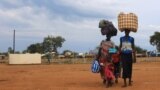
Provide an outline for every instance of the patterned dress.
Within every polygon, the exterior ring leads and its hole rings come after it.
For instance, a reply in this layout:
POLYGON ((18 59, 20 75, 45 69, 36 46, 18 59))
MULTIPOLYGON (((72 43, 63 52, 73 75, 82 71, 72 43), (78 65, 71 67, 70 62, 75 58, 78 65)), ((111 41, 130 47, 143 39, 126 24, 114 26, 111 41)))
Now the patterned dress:
POLYGON ((101 44, 99 51, 99 53, 98 58, 100 59, 98 59, 100 64, 101 68, 100 72, 102 79, 106 79, 105 70, 106 66, 110 64, 111 64, 111 55, 109 53, 109 48, 114 47, 114 43, 111 41, 102 41, 101 44))

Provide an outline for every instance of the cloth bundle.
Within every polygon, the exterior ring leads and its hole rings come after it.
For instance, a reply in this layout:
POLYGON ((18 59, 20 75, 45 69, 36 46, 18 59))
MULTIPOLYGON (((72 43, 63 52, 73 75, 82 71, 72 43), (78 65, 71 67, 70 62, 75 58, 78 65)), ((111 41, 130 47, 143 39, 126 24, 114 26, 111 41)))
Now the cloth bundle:
POLYGON ((99 28, 100 28, 105 31, 106 31, 105 35, 116 36, 117 34, 117 30, 112 23, 113 22, 111 22, 107 20, 100 20, 99 24, 99 28))
POLYGON ((126 14, 122 12, 118 15, 118 27, 121 32, 125 30, 130 30, 134 32, 137 32, 138 26, 138 17, 133 13, 126 14))

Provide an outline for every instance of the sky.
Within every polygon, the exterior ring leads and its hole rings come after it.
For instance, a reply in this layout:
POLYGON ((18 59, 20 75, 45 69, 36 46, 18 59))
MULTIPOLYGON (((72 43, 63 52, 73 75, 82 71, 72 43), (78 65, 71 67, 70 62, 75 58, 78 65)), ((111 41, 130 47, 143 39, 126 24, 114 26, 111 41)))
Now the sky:
MULTIPOLYGON (((43 39, 49 35, 56 36, 62 36, 66 41, 64 42, 62 47, 58 49, 59 53, 65 50, 69 50, 77 52, 87 52, 94 49, 99 45, 101 41, 107 37, 101 35, 100 28, 98 28, 99 21, 103 19, 107 20, 112 21, 116 28, 118 29, 118 24, 117 17, 120 12, 128 13, 131 12, 135 13, 138 17, 138 30, 136 33, 132 32, 129 35, 135 38, 135 45, 147 50, 155 50, 156 48, 149 43, 150 37, 156 31, 160 32, 160 22, 159 18, 160 14, 160 9, 159 0, 0 0, 0 52, 7 52, 9 47, 13 47, 13 30, 16 30, 16 41, 15 50, 20 52, 26 49, 30 45, 35 43, 39 43, 43 42, 43 39)), ((112 37, 112 41, 117 45, 119 45, 119 37, 124 36, 124 32, 118 31, 117 36, 112 37)))

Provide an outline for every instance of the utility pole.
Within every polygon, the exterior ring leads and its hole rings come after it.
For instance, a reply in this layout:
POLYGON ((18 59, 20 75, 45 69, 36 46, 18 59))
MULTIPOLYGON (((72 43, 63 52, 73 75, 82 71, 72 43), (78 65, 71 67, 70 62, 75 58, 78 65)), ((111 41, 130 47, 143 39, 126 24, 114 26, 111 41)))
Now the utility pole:
POLYGON ((14 29, 13 36, 13 53, 15 53, 15 31, 14 29))

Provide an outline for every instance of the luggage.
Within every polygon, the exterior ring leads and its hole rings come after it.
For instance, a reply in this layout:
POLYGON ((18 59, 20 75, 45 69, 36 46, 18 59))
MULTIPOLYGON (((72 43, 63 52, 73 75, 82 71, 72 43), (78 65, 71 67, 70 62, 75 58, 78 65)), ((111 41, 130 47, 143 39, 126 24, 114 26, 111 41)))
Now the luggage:
POLYGON ((128 30, 130 30, 134 32, 137 32, 138 26, 138 18, 134 13, 130 13, 126 14, 122 12, 118 15, 118 27, 121 32, 127 29, 128 30))
POLYGON ((100 66, 98 61, 97 60, 93 60, 91 67, 91 71, 94 73, 99 73, 100 69, 100 66))
POLYGON ((102 31, 102 35, 106 35, 115 36, 117 35, 117 30, 114 26, 113 23, 107 20, 100 20, 99 25, 99 29, 100 27, 102 31))

